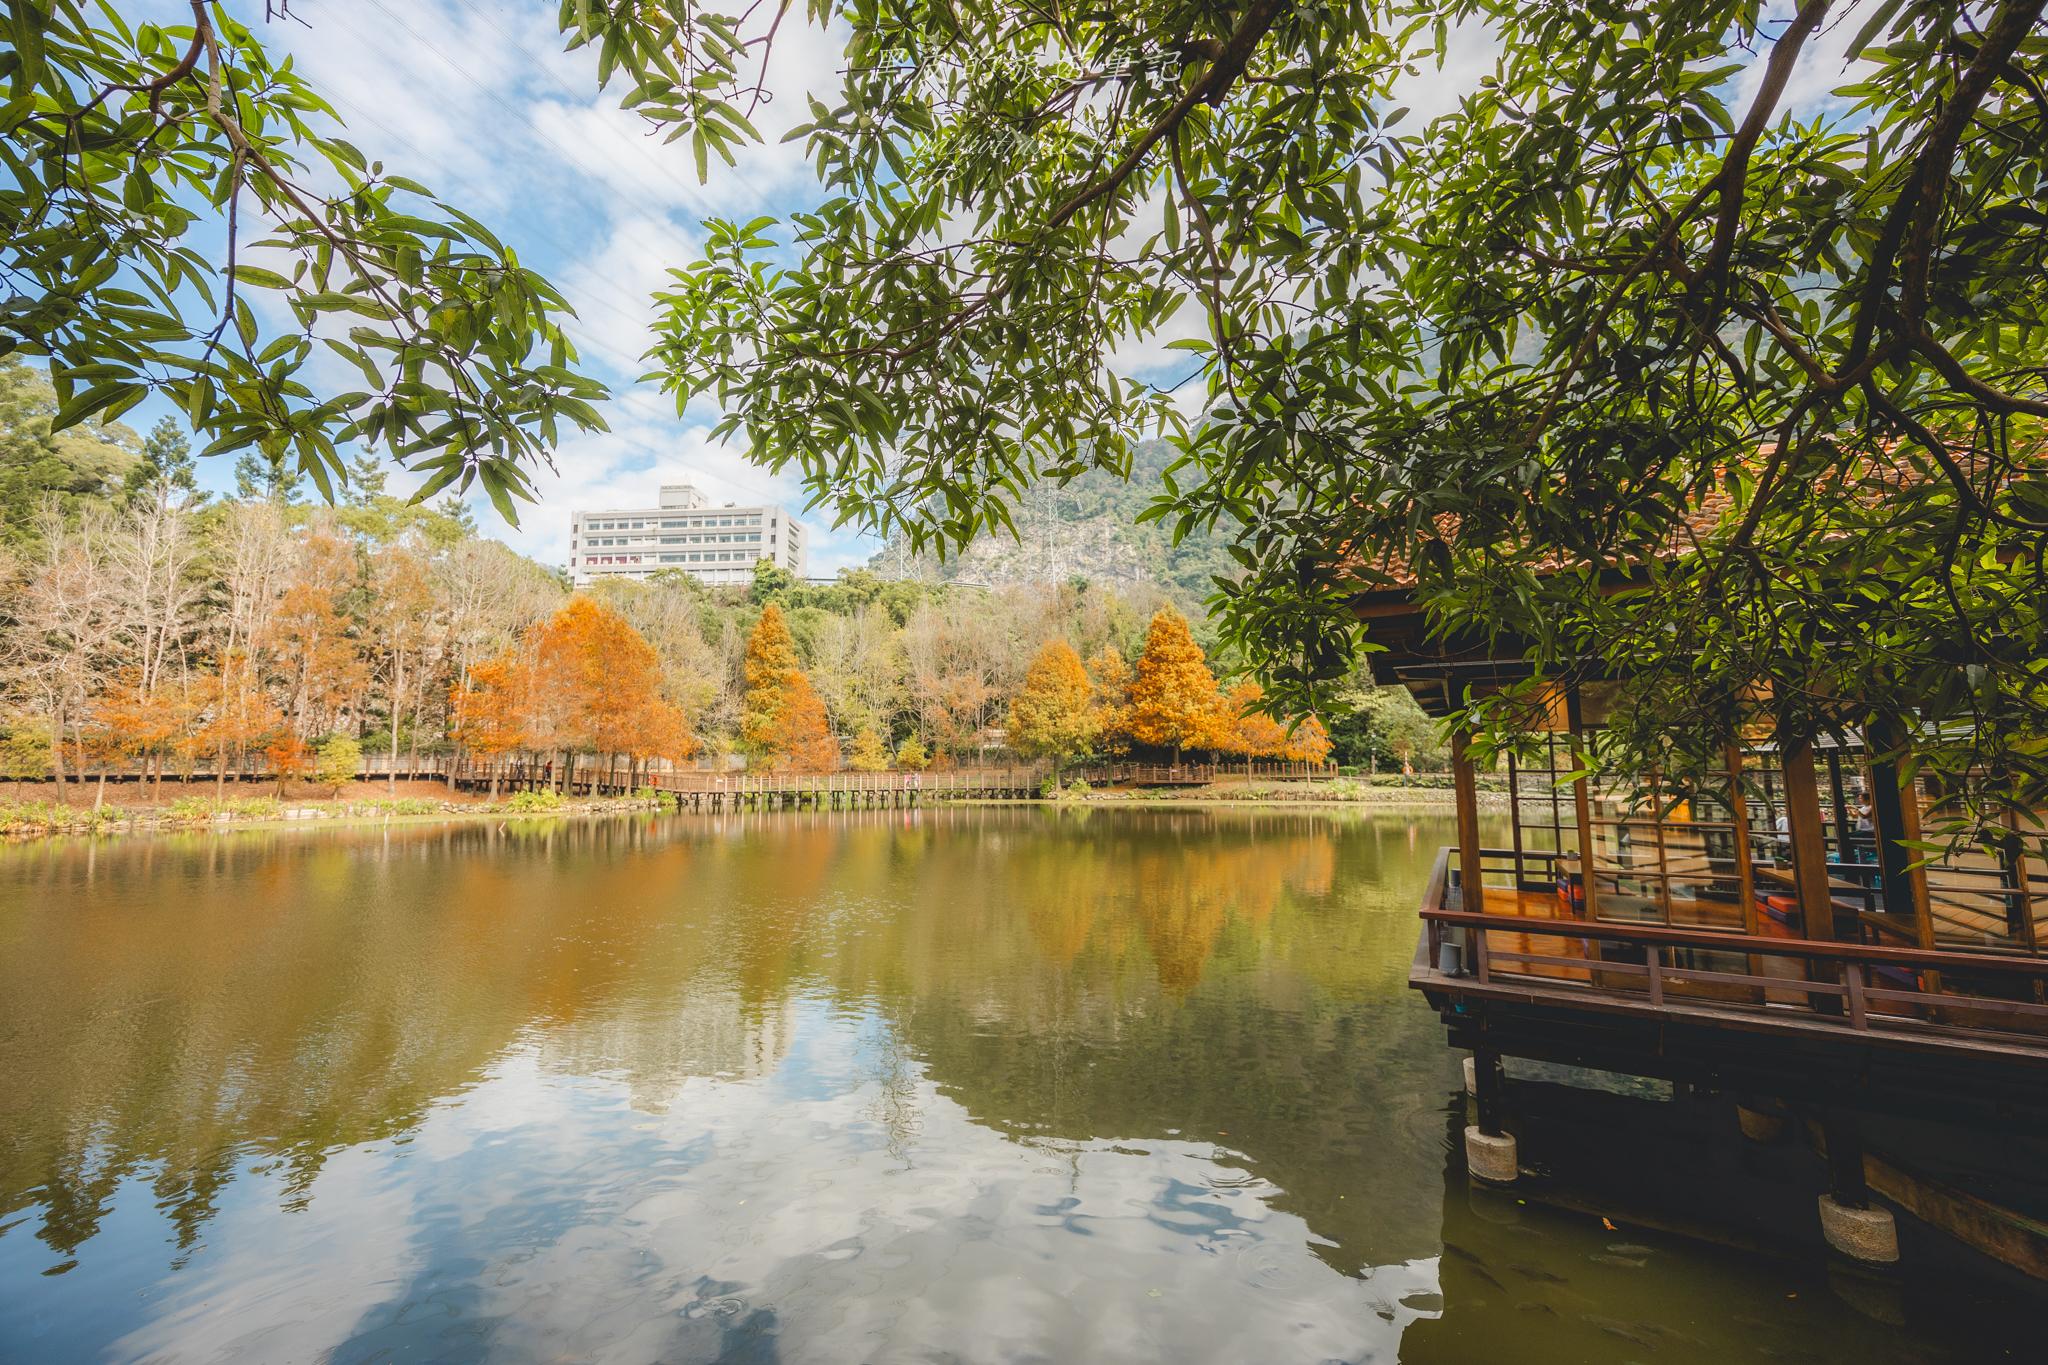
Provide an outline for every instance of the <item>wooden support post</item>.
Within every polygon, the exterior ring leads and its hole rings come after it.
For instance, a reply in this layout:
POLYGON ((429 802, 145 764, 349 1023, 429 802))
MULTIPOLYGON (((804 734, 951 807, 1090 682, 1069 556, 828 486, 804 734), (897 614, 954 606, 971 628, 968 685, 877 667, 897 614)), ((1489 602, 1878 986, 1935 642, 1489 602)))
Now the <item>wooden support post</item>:
POLYGON ((1457 831, 1459 850, 1460 908, 1467 913, 1483 913, 1485 909, 1477 809, 1476 780, 1469 754, 1469 733, 1461 726, 1454 731, 1452 739, 1452 760, 1454 776, 1457 831))
MULTIPOLYGON (((1747 798, 1742 789, 1742 755, 1738 745, 1731 743, 1724 749, 1728 784, 1728 806, 1734 837, 1734 850, 1744 932, 1753 937, 1761 933, 1747 810, 1747 798)), ((1752 957, 1751 973, 1756 972, 1757 968, 1752 957)))
POLYGON ((1880 882, 1880 901, 1887 914, 1918 921, 1909 866, 1916 855, 1902 843, 1909 837, 1897 761, 1885 753, 1898 744, 1897 728, 1879 721, 1867 727, 1866 734, 1872 750, 1869 761, 1871 796, 1880 882))
MULTIPOLYGON (((1582 775, 1573 781, 1574 810, 1579 846, 1579 867, 1584 915, 1587 920, 1598 919, 1595 872, 1595 844, 1591 810, 1590 778, 1582 775)), ((1590 768, 1589 756, 1583 738, 1584 723, 1582 701, 1578 686, 1575 682, 1566 690, 1566 720, 1575 772, 1583 774, 1590 768)))
POLYGON ((1811 739, 1803 735, 1787 735, 1781 727, 1779 738, 1785 785, 1784 794, 1796 891, 1807 939, 1834 941, 1833 910, 1825 852, 1825 839, 1811 739))
POLYGON ((1504 1072, 1500 1053, 1490 1048, 1479 1048, 1474 1053, 1474 1089, 1477 1128, 1486 1136, 1499 1136, 1504 1132, 1504 1072))
POLYGON ((1829 1112, 1823 1122, 1825 1144, 1830 1176, 1830 1193, 1836 1202, 1846 1208, 1862 1209, 1869 1207, 1869 1192, 1865 1176, 1864 1152, 1856 1125, 1844 1115, 1829 1112))
POLYGON ((1524 889, 1524 866, 1525 856, 1521 816, 1518 760, 1514 750, 1510 749, 1507 755, 1507 770, 1509 793, 1509 813, 1513 862, 1513 876, 1515 888, 1518 894, 1524 889))

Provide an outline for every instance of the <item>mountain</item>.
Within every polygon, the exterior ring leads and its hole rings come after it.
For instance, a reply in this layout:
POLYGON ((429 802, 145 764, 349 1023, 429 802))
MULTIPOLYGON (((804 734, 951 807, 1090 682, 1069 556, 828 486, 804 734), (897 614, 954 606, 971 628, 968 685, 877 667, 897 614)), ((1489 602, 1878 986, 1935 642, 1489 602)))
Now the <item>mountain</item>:
POLYGON ((1106 583, 1156 586, 1186 611, 1199 615, 1200 604, 1214 589, 1213 576, 1235 577, 1239 568, 1227 553, 1228 536, 1195 531, 1176 546, 1169 524, 1135 520, 1161 489, 1160 474, 1177 456, 1172 445, 1153 440, 1134 447, 1130 479, 1093 469, 1062 487, 1041 486, 1014 513, 1018 536, 985 532, 962 553, 950 555, 942 562, 930 555, 910 555, 901 543, 892 543, 876 556, 873 567, 890 575, 991 584, 1058 582, 1078 577, 1106 583))

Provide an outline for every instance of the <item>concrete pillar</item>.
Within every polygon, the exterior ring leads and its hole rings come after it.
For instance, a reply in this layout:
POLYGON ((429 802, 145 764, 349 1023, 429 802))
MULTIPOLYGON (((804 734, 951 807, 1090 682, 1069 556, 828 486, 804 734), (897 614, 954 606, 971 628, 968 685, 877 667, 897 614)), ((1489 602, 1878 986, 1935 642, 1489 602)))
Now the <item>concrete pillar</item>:
POLYGON ((1823 1235, 1832 1248, 1864 1264, 1893 1264, 1900 1258, 1894 1216, 1871 1202, 1865 1177, 1863 1149, 1857 1124, 1850 1115, 1837 1111, 1823 1115, 1822 1127, 1830 1178, 1830 1190, 1819 1197, 1819 1213, 1823 1235))
POLYGON ((1899 1251, 1895 1221, 1890 1211, 1876 1207, 1855 1207, 1839 1202, 1833 1194, 1822 1194, 1818 1200, 1820 1222, 1825 1239, 1832 1248, 1853 1259, 1869 1264, 1893 1264, 1899 1260, 1899 1251))
POLYGON ((1487 1134, 1477 1125, 1469 1125, 1464 1131, 1464 1142, 1469 1174, 1475 1178, 1493 1184, 1511 1184, 1519 1175, 1517 1143, 1514 1137, 1506 1133, 1487 1134))
POLYGON ((1475 1101, 1475 1123, 1466 1128, 1464 1140, 1469 1173, 1476 1178, 1492 1184, 1512 1184, 1519 1174, 1516 1139, 1503 1126, 1505 1080, 1500 1054, 1483 1047, 1466 1060, 1466 1077, 1475 1101))
POLYGON ((1735 1109, 1738 1125, 1743 1137, 1755 1143, 1775 1143, 1783 1137, 1786 1127, 1786 1119, 1782 1115, 1748 1107, 1738 1102, 1735 1109))

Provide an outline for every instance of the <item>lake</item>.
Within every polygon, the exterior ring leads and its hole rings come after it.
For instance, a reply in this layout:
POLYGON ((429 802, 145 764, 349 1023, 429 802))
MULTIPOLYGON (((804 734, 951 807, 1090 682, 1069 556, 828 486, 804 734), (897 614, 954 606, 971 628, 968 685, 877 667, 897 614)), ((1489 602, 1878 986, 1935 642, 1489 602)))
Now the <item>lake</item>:
POLYGON ((2010 1286, 1966 1275, 1931 1286, 1846 1270, 1803 1242, 1706 1243, 1671 1233, 1701 1202, 1785 1206, 1788 1227, 1813 1216, 1793 1155, 1658 1137, 1671 1103, 1560 1089, 1545 1103, 1558 1203, 1469 1187, 1456 1149, 1466 1103, 1437 1019, 1405 984, 1423 879, 1452 822, 1437 814, 985 807, 827 815, 686 816, 254 831, 0 846, 0 1357, 10 1360, 1173 1361, 1939 1361, 2030 1357, 2010 1286))

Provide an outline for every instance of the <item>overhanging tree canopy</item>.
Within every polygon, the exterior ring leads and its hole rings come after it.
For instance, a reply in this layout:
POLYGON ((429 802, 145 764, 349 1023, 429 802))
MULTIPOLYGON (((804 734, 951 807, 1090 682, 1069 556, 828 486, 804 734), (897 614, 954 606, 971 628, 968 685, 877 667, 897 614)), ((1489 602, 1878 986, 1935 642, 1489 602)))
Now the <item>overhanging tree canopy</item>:
MULTIPOLYGON (((1649 737, 1674 717, 1727 732, 1763 701, 1801 725, 1850 724, 1885 712, 1976 723, 1954 761, 2040 772, 2043 752, 2047 220, 2037 203, 2048 147, 2048 40, 2040 0, 1807 0, 1795 8, 1738 0, 1140 3, 1084 14, 1005 4, 880 3, 820 7, 849 28, 847 98, 802 130, 828 195, 788 223, 722 224, 667 296, 663 373, 680 398, 713 394, 760 458, 794 468, 849 516, 931 545, 1002 527, 1022 487, 1122 459, 1135 428, 1175 429, 1186 451, 1151 511, 1178 524, 1236 527, 1244 576, 1220 587, 1224 633, 1290 708, 1313 704, 1360 643, 1347 603, 1360 585, 1411 580, 1442 625, 1515 631, 1554 676, 1622 661, 1636 682, 1621 711, 1649 737), (1397 93, 1479 25, 1499 41, 1499 64, 1458 109, 1422 127, 1397 124, 1397 93), (1191 314, 1207 411, 1184 422, 1166 393, 1117 372, 1117 348, 1167 327, 1191 314), (1833 87, 1825 116, 1793 115, 1787 90, 1833 87), (1619 571, 1645 587, 1614 595, 1619 571)), ((593 5, 606 40, 637 12, 593 5)))
POLYGON ((602 386, 581 375, 559 319, 570 311, 563 297, 480 222, 413 181, 371 163, 336 131, 340 120, 316 92, 220 5, 191 0, 188 26, 128 25, 116 4, 86 0, 15 0, 0 16, 0 268, 0 350, 45 358, 60 400, 56 430, 96 415, 110 420, 156 391, 174 401, 215 453, 255 447, 275 466, 303 470, 328 496, 345 475, 339 444, 376 443, 428 477, 425 495, 478 481, 508 520, 563 426, 601 429, 602 386), (318 348, 333 351, 361 373, 361 388, 320 392, 308 367, 318 348), (291 313, 297 328, 268 335, 250 296, 269 293, 291 313))
MULTIPOLYGON (((1219 586, 1224 635, 1269 682, 1277 709, 1313 707, 1361 643, 1347 604, 1360 585, 1408 575, 1441 624, 1516 632, 1554 676, 1623 660, 1637 683, 1617 714, 1733 728, 1763 699, 1798 724, 1847 724, 1885 713, 1975 723, 1949 757, 1994 773, 2043 771, 2044 439, 2048 45, 2040 0, 1610 0, 1252 0, 1235 6, 1147 0, 1084 14, 987 0, 807 0, 809 17, 847 33, 844 93, 800 130, 826 189, 790 221, 713 224, 704 253, 665 294, 659 370, 681 400, 712 395, 753 450, 871 529, 943 546, 1004 525, 1026 487, 1123 462, 1136 435, 1172 431, 1185 451, 1151 511, 1178 526, 1234 529, 1243 577, 1219 586), (1400 92, 1481 30, 1499 45, 1499 65, 1451 114, 1401 123, 1400 92), (1120 349, 1187 328, 1200 417, 1118 366, 1120 349), (1842 98, 1795 119, 1789 92, 1833 85, 1842 98)), ((7 327, 64 365, 113 364, 85 406, 118 411, 149 364, 166 364, 217 438, 253 430, 275 450, 341 433, 392 436, 448 471, 469 466, 481 435, 513 461, 580 399, 546 319, 554 300, 466 217, 423 228, 388 206, 392 183, 354 165, 345 199, 299 212, 234 131, 274 163, 291 137, 345 167, 351 154, 301 127, 314 98, 216 14, 209 39, 88 33, 76 0, 16 4, 7 151, 24 193, 5 202, 13 225, 52 221, 7 327), (285 282, 303 311, 350 310, 394 277, 410 291, 382 313, 409 362, 391 386, 321 403, 287 387, 307 344, 220 361, 201 332, 123 334, 115 308, 170 309, 111 297, 82 243, 119 220, 115 241, 173 286, 207 263, 175 256, 180 210, 130 167, 208 187, 216 205, 243 176, 310 272, 348 269, 349 284, 285 282), (495 381, 476 396, 432 377, 481 364, 495 381), (337 230, 385 252, 322 254, 337 230), (55 168, 86 168, 89 204, 55 168), (552 346, 551 366, 526 364, 532 338, 552 346)), ((791 5, 562 0, 561 24, 633 107, 708 163, 740 142, 791 5)))

